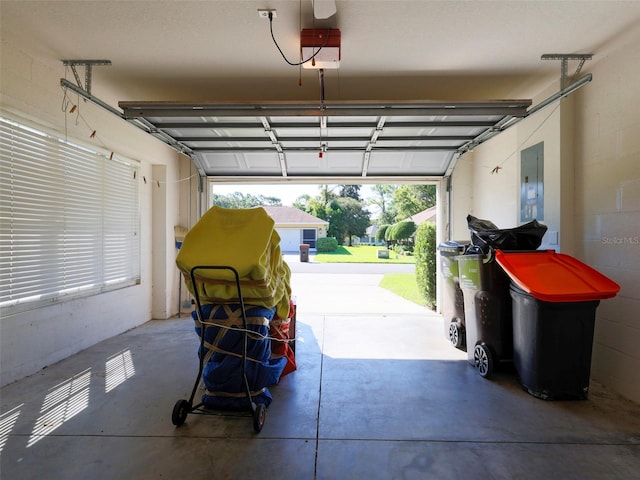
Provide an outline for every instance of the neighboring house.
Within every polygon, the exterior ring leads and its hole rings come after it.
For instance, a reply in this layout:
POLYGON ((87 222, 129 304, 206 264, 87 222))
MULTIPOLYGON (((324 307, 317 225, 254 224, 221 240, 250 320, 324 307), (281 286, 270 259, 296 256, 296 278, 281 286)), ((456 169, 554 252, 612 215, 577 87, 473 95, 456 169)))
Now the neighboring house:
POLYGON ((329 222, 318 218, 296 208, 287 206, 262 206, 275 222, 275 228, 281 238, 280 246, 282 252, 299 252, 299 244, 309 244, 310 250, 315 251, 316 247, 316 239, 326 237, 326 234, 329 222))
POLYGON ((366 229, 365 236, 360 238, 359 241, 360 244, 371 245, 383 245, 386 243, 383 241, 378 241, 376 238, 376 234, 379 228, 379 225, 371 225, 366 229))
MULTIPOLYGON (((405 221, 413 221, 416 225, 416 227, 425 222, 431 222, 435 224, 436 220, 436 205, 405 219, 405 221)), ((386 243, 376 240, 376 234, 379 227, 378 225, 372 225, 367 228, 365 236, 359 239, 359 244, 378 245, 383 245, 386 243)))
POLYGON ((436 223, 436 206, 433 206, 406 219, 407 220, 412 221, 418 226, 425 222, 429 222, 436 223))

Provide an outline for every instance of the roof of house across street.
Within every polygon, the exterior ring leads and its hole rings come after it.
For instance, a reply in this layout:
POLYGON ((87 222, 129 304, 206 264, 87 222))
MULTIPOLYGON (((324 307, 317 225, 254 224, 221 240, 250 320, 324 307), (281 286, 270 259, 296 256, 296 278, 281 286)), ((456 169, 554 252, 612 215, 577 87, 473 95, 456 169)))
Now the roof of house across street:
POLYGON ((284 206, 273 206, 262 206, 266 211, 274 220, 277 226, 289 224, 296 225, 305 224, 317 226, 321 226, 328 225, 328 222, 305 212, 294 207, 284 206))

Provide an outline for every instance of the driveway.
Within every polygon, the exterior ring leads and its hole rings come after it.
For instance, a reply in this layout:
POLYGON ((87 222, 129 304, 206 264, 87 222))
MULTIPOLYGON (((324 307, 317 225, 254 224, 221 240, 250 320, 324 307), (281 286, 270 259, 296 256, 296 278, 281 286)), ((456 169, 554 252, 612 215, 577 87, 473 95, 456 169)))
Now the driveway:
POLYGON ((353 263, 323 263, 314 261, 315 256, 310 254, 309 262, 300 262, 299 254, 285 254, 282 256, 291 269, 292 273, 324 273, 347 274, 374 274, 397 273, 413 273, 415 270, 415 264, 398 264, 376 263, 369 264, 353 263))
POLYGON ((401 314, 438 316, 426 308, 409 301, 378 285, 386 273, 412 273, 416 270, 414 264, 388 264, 324 263, 314 262, 312 255, 309 262, 300 262, 298 255, 284 255, 285 260, 291 269, 292 273, 291 282, 292 294, 296 299, 299 311, 305 314, 366 315, 383 316, 401 314))

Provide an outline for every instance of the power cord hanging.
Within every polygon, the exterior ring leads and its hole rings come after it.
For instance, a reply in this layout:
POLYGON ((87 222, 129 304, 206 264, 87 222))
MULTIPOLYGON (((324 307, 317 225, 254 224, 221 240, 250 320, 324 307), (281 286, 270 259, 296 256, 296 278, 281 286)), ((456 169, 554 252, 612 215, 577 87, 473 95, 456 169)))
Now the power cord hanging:
MULTIPOLYGON (((302 29, 302 0, 299 0, 299 25, 298 30, 301 31, 302 29)), ((302 67, 301 63, 298 67, 298 72, 299 76, 298 85, 300 88, 302 85, 302 67)))
POLYGON ((313 54, 313 55, 306 59, 299 62, 293 62, 289 61, 278 44, 275 38, 273 30, 273 13, 269 11, 268 15, 270 26, 270 33, 274 44, 287 64, 293 66, 297 66, 302 65, 310 61, 314 60, 316 56, 328 43, 330 37, 331 29, 327 29, 324 43, 313 54))

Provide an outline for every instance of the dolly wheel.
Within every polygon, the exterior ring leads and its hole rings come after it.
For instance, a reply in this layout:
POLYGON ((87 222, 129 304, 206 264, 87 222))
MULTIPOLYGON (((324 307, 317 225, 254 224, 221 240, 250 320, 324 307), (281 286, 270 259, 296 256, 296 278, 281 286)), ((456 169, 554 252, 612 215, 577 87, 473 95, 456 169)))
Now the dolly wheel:
POLYGON ((265 421, 266 415, 266 408, 265 404, 261 403, 257 403, 253 412, 253 424, 255 432, 258 433, 262 430, 265 421))
POLYGON ((182 400, 178 400, 174 406, 172 414, 172 423, 176 426, 181 426, 185 421, 190 410, 190 406, 189 401, 184 399, 180 399, 182 400))
POLYGON ((464 337, 462 329, 457 323, 451 322, 449 328, 449 339, 451 343, 455 348, 459 348, 462 346, 464 337))
POLYGON ((490 377, 493 372, 494 365, 492 353, 486 344, 480 344, 475 346, 474 353, 474 365, 481 377, 487 378, 490 377))

